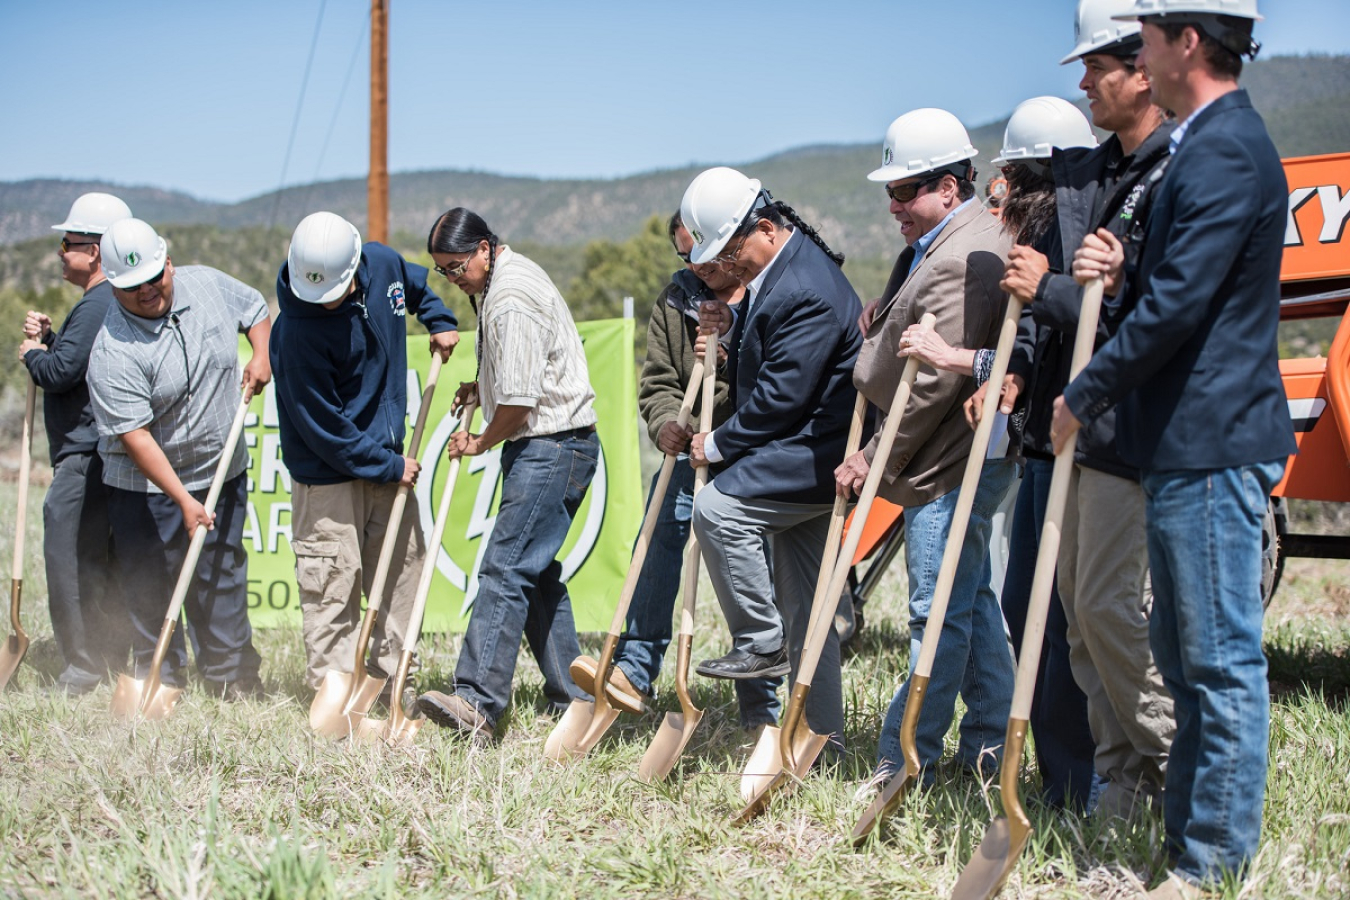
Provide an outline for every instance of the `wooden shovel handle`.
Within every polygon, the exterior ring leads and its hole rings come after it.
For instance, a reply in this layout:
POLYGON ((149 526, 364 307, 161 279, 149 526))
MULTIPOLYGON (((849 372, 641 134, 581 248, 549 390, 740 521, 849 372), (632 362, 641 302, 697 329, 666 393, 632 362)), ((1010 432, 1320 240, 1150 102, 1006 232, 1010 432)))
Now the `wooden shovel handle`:
POLYGON ((1009 297, 1001 326, 992 370, 988 381, 979 424, 976 429, 948 534, 914 674, 926 679, 930 676, 966 533, 998 409, 1002 385, 1015 342, 1018 323, 1023 304, 1014 297, 1009 297))
POLYGON ((23 573, 27 504, 31 465, 31 448, 37 387, 30 377, 28 383, 20 452, 20 464, 18 478, 17 516, 15 522, 12 578, 15 583, 21 585, 23 578, 23 573))
MULTIPOLYGON (((401 484, 394 499, 370 591, 367 595, 367 609, 355 648, 353 674, 364 670, 366 656, 373 631, 383 600, 384 591, 410 488, 401 484)), ((428 373, 407 454, 413 458, 418 456, 423 433, 443 364, 441 357, 433 352, 428 373)), ((356 691, 360 684, 359 679, 352 679, 352 691, 356 691)))
MULTIPOLYGON (((1074 462, 1077 433, 1056 453, 1027 611, 1027 616, 1010 714, 1013 719, 1029 720, 1061 539, 1063 518, 1074 462)), ((1070 381, 1079 374, 1091 358, 1096 338, 1103 292, 1103 280, 1095 279, 1085 287, 1071 363, 1070 381)))

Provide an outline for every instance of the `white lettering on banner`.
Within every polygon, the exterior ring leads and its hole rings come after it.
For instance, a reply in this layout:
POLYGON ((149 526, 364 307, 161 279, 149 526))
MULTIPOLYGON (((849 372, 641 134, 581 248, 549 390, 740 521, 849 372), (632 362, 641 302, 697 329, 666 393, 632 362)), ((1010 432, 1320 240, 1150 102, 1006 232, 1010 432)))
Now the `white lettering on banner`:
MULTIPOLYGON (((248 474, 246 480, 246 490, 250 495, 256 490, 252 473, 254 466, 252 453, 246 455, 246 470, 248 474)), ((246 446, 250 451, 257 446, 257 434, 251 431, 244 431, 243 438, 246 446)), ((256 424, 256 418, 251 412, 246 416, 245 427, 249 428, 256 424)))
POLYGON ((282 462, 279 433, 267 433, 263 435, 259 477, 261 489, 264 493, 276 493, 278 478, 280 479, 284 492, 289 495, 292 491, 291 477, 288 470, 282 462))
POLYGON ((1342 196, 1340 186, 1332 184, 1315 187, 1301 187, 1291 192, 1288 198, 1285 246, 1304 246, 1304 241, 1294 214, 1315 194, 1318 198, 1323 216, 1323 221, 1318 238, 1320 244, 1334 244, 1340 241, 1350 215, 1350 194, 1342 196))
POLYGON ((268 531, 268 553, 274 553, 278 551, 280 538, 285 538, 288 544, 291 538, 291 528, 289 520, 292 507, 291 502, 273 502, 270 507, 268 531), (281 517, 284 512, 288 520, 285 524, 281 524, 281 517))
POLYGON ((268 384, 264 389, 264 402, 263 425, 267 428, 279 428, 279 417, 277 409, 275 383, 268 384))
POLYGON ((246 503, 246 519, 242 534, 242 538, 246 544, 250 546, 253 553, 260 553, 264 550, 261 538, 261 529, 255 504, 251 500, 246 503))
MULTIPOLYGON (((407 405, 407 416, 409 422, 415 423, 420 412, 422 397, 422 391, 420 385, 419 372, 415 369, 408 369, 406 381, 407 405)), ((438 389, 441 387, 438 382, 438 389)))

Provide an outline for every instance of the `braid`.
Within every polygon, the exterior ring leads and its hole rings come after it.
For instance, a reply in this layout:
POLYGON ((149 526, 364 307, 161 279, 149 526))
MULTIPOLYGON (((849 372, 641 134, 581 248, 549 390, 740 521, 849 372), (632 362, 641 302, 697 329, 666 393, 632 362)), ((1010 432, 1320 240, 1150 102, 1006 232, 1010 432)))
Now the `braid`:
MULTIPOLYGON (((495 261, 497 253, 498 239, 495 234, 491 234, 487 239, 489 243, 488 261, 485 276, 484 286, 482 290, 482 295, 485 299, 488 293, 495 268, 495 261)), ((476 299, 471 297, 471 302, 476 299)), ((475 312, 477 308, 475 302, 475 312)))
POLYGON ((838 266, 842 267, 845 260, 845 255, 834 251, 828 246, 815 229, 803 221, 797 212, 787 204, 780 200, 776 200, 763 209, 763 217, 772 220, 779 219, 784 220, 774 222, 779 225, 789 223, 813 242, 838 266))

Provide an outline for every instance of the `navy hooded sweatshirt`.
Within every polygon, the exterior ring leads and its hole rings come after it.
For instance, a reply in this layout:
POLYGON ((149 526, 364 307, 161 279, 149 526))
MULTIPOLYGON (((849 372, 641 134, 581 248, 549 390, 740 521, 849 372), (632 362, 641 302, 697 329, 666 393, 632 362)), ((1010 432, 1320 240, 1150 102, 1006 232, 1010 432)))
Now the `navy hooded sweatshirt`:
POLYGON ((300 300, 289 288, 288 267, 283 263, 276 280, 279 313, 270 336, 270 360, 275 382, 283 460, 294 481, 309 485, 332 484, 356 479, 389 484, 401 480, 407 403, 406 314, 412 311, 433 335, 458 328, 456 317, 427 285, 428 269, 405 261, 396 251, 376 241, 364 244, 352 294, 334 310, 300 300))

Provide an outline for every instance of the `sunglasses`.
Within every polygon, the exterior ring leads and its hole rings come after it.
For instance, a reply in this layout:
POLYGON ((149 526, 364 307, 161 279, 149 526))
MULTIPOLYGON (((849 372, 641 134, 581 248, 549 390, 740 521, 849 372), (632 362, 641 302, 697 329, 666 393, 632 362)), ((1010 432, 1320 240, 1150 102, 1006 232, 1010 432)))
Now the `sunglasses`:
POLYGON ((710 264, 719 265, 730 265, 735 263, 739 255, 743 250, 745 242, 753 231, 747 231, 739 240, 734 250, 720 254, 709 261, 710 264))
POLYGON ((161 269, 159 273, 146 281, 130 287, 118 289, 130 294, 134 294, 146 287, 161 284, 165 274, 165 269, 161 269))
POLYGON ((677 256, 684 264, 692 264, 691 253, 687 253, 676 250, 675 252, 677 256))
POLYGON ((63 237, 60 242, 61 253, 69 252, 71 248, 78 247, 96 245, 100 243, 99 241, 91 241, 73 242, 68 239, 63 237))
POLYGON ((473 256, 470 256, 455 266, 448 269, 438 265, 434 267, 435 271, 439 274, 448 279, 453 279, 459 277, 466 271, 467 267, 473 256))
POLYGON ((897 203, 908 203, 914 200, 922 189, 936 184, 941 181, 943 175, 902 185, 887 185, 885 189, 888 196, 897 203))

